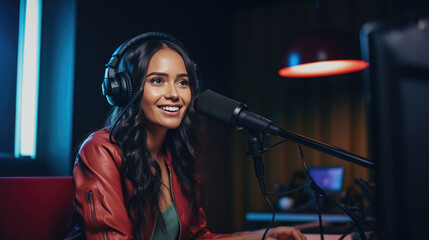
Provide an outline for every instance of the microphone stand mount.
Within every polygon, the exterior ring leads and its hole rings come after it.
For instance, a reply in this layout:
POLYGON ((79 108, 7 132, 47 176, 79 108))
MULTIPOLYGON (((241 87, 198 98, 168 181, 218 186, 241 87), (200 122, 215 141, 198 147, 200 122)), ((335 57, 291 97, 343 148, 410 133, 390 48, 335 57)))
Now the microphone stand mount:
POLYGON ((253 156, 253 161, 255 170, 256 178, 257 176, 260 186, 261 190, 264 196, 266 196, 265 175, 264 167, 263 164, 262 159, 262 155, 264 152, 263 146, 262 146, 260 138, 259 133, 257 130, 249 129, 248 131, 249 135, 248 140, 249 151, 248 153, 253 156))

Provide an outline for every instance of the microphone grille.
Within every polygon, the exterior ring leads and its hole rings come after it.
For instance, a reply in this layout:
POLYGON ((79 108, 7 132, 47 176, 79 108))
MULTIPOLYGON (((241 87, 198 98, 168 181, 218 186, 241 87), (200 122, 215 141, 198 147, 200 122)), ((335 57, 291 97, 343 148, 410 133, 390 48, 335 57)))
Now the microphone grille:
POLYGON ((238 107, 243 104, 238 102, 208 89, 201 93, 195 100, 194 105, 197 112, 203 115, 214 118, 226 124, 231 125, 234 129, 236 126, 236 117, 237 113, 235 113, 238 107))

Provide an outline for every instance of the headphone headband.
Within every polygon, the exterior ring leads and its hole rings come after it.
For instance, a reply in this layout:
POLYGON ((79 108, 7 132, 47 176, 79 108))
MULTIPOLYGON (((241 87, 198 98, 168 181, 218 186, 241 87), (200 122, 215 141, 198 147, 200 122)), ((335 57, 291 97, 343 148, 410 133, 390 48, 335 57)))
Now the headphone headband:
POLYGON ((183 43, 173 36, 166 33, 160 32, 148 32, 139 35, 135 37, 128 40, 119 46, 112 55, 112 57, 109 62, 106 66, 114 68, 118 67, 119 61, 126 52, 133 46, 137 43, 142 42, 140 41, 159 40, 168 40, 175 43, 176 44, 180 47, 189 55, 189 53, 185 47, 183 43))

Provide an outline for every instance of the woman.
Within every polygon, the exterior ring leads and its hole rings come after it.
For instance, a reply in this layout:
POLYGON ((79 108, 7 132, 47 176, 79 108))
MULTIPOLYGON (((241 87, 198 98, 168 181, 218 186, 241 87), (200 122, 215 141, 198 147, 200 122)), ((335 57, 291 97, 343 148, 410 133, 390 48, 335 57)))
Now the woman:
MULTIPOLYGON (((214 234, 207 230, 205 216, 199 203, 198 188, 195 166, 198 152, 197 132, 198 118, 193 108, 193 102, 198 90, 194 65, 183 45, 172 36, 162 33, 146 33, 124 43, 114 54, 106 69, 106 79, 103 85, 103 93, 114 106, 104 128, 91 134, 81 146, 75 163, 74 174, 76 208, 83 220, 83 225, 87 239, 206 239, 217 238, 240 239, 262 239, 262 233, 214 234)), ((271 230, 266 237, 277 239, 306 239, 299 231, 293 228, 282 227, 271 230)))

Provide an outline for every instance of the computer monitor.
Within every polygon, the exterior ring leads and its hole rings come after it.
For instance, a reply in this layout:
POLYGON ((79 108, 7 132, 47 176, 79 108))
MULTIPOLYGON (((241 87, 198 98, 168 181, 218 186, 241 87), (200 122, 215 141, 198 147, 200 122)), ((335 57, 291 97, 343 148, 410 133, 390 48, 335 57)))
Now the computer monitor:
POLYGON ((343 184, 344 172, 344 167, 340 166, 333 166, 331 167, 310 167, 309 166, 308 171, 311 177, 321 189, 325 191, 325 193, 330 195, 333 194, 337 194, 341 192, 343 184))
POLYGON ((429 213, 429 209, 427 205, 429 193, 429 70, 429 16, 407 18, 402 20, 379 22, 366 22, 361 29, 361 47, 363 58, 370 63, 370 67, 364 72, 366 101, 367 103, 370 144, 370 157, 375 163, 376 194, 375 211, 376 209, 378 239, 384 240, 407 239, 428 239, 427 229, 429 213))

